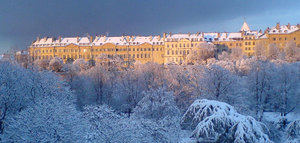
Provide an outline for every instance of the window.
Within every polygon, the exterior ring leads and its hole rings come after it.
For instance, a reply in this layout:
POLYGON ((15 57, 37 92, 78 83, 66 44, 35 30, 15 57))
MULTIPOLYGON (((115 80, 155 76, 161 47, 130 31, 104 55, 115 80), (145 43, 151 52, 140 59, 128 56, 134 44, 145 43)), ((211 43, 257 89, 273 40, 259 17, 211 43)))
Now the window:
POLYGON ((167 49, 167 55, 171 54, 170 53, 169 49, 168 51, 167 49))
POLYGON ((253 45, 255 45, 255 42, 253 42, 253 45))
POLYGON ((273 38, 273 41, 276 41, 276 38, 273 38))
POLYGON ((294 40, 296 40, 296 37, 294 37, 294 40))

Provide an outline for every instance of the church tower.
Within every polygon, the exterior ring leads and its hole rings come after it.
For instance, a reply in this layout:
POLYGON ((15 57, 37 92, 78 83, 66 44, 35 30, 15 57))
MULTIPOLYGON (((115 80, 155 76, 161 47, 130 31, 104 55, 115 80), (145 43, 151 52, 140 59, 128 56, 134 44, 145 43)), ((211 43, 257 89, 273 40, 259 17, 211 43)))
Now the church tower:
POLYGON ((248 25, 244 19, 244 22, 242 26, 240 31, 242 32, 242 31, 246 32, 244 31, 250 31, 250 29, 248 25))

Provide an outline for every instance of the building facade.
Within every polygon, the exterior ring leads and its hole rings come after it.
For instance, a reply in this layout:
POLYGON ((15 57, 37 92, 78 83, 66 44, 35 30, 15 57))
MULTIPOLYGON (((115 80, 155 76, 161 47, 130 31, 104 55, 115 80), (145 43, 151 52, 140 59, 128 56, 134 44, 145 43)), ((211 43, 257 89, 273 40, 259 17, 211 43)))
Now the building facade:
POLYGON ((224 32, 222 33, 210 33, 200 32, 192 34, 188 33, 180 34, 164 33, 163 36, 158 35, 152 36, 122 36, 116 37, 98 36, 74 37, 42 38, 38 38, 29 46, 29 55, 31 61, 44 59, 49 60, 55 57, 60 57, 64 62, 73 61, 79 58, 83 58, 87 61, 94 60, 103 54, 108 55, 108 57, 117 55, 126 61, 137 61, 142 63, 153 62, 161 64, 173 63, 180 64, 184 61, 193 48, 198 46, 202 43, 210 43, 224 45, 229 48, 241 48, 244 54, 248 56, 253 55, 255 46, 260 42, 262 42, 267 45, 274 44, 282 50, 288 43, 293 42, 300 47, 300 25, 279 25, 279 23, 275 26, 271 28, 267 28, 264 32, 260 31, 251 31, 247 23, 245 21, 240 31, 231 33, 224 32))

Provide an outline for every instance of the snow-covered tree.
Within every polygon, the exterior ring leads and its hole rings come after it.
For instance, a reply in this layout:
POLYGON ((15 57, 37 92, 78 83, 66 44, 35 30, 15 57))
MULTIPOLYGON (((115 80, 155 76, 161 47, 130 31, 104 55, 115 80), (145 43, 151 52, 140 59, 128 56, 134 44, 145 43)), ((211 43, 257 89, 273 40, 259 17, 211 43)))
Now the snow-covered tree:
POLYGON ((36 93, 37 85, 33 85, 35 81, 30 79, 37 79, 36 75, 29 71, 17 65, 12 64, 6 61, 0 61, 0 115, 0 134, 2 134, 5 130, 6 119, 10 116, 17 113, 28 106, 29 105, 34 101, 36 93))
POLYGON ((54 58, 50 60, 49 64, 49 68, 50 70, 58 72, 61 71, 62 67, 63 67, 63 63, 62 59, 58 57, 54 57, 54 58))
POLYGON ((285 49, 284 47, 285 60, 289 62, 293 62, 298 61, 300 60, 300 48, 299 46, 297 47, 295 42, 291 41, 287 43, 285 49))
POLYGON ((68 93, 68 91, 59 91, 64 94, 59 95, 60 97, 49 95, 45 97, 40 97, 35 103, 35 104, 25 109, 19 113, 15 116, 11 117, 7 120, 7 128, 4 133, 3 141, 6 142, 74 142, 72 141, 84 142, 86 139, 86 133, 88 133, 88 122, 83 119, 81 113, 75 109, 74 101, 72 100, 71 93, 68 93))
POLYGON ((266 58, 267 49, 266 44, 267 46, 266 42, 262 41, 258 42, 257 42, 254 48, 254 55, 257 59, 261 60, 265 60, 266 58))
POLYGON ((208 65, 204 73, 202 80, 202 85, 203 87, 202 92, 205 97, 218 100, 229 101, 229 96, 232 92, 235 86, 236 77, 230 72, 227 70, 217 65, 213 64, 212 65, 208 65))
POLYGON ((235 109, 231 106, 225 103, 216 101, 208 100, 202 99, 204 100, 196 100, 189 108, 184 115, 181 121, 181 125, 183 129, 189 129, 194 130, 192 134, 191 138, 195 138, 199 142, 231 142, 238 143, 245 142, 254 143, 258 142, 263 143, 271 143, 271 142, 267 134, 268 130, 264 124, 256 121, 255 119, 249 116, 245 116, 237 113, 235 109))
POLYGON ((274 111, 279 111, 281 114, 281 116, 285 116, 289 113, 295 111, 295 109, 300 101, 299 96, 300 98, 300 92, 297 86, 300 84, 298 84, 300 72, 299 71, 299 63, 292 64, 290 63, 281 63, 276 65, 276 72, 273 77, 275 79, 273 82, 275 91, 271 100, 272 104, 275 104, 271 107, 273 107, 274 111))
POLYGON ((258 120, 261 121, 263 117, 263 113, 269 106, 270 108, 270 103, 272 96, 275 92, 275 88, 274 83, 276 83, 274 76, 276 72, 276 68, 275 68, 274 64, 271 63, 267 61, 257 61, 251 65, 251 70, 248 75, 248 86, 250 93, 253 98, 255 106, 254 107, 258 120))
POLYGON ((91 142, 171 142, 175 141, 179 141, 174 139, 174 132, 170 131, 170 134, 166 131, 169 130, 168 124, 164 124, 168 127, 162 127, 157 123, 147 119, 143 119, 129 118, 122 114, 116 114, 112 109, 105 105, 100 106, 89 106, 85 108, 85 119, 89 120, 90 124, 91 124, 90 133, 88 136, 88 141, 91 142))
POLYGON ((203 44, 199 44, 199 46, 192 49, 192 50, 188 56, 187 55, 186 62, 188 64, 206 64, 208 59, 216 57, 215 56, 215 46, 213 44, 209 43, 201 43, 203 44))
POLYGON ((159 120, 160 119, 167 117, 178 117, 180 114, 179 110, 176 105, 173 94, 169 92, 167 92, 163 89, 159 88, 161 89, 154 90, 151 90, 144 93, 143 98, 134 109, 134 116, 142 118, 159 120))
POLYGON ((300 120, 296 120, 288 124, 286 131, 287 135, 287 139, 286 139, 285 143, 298 143, 300 140, 300 120))
POLYGON ((74 65, 77 70, 78 68, 78 71, 83 71, 88 69, 89 67, 88 62, 81 58, 77 59, 73 62, 73 66, 74 65))
POLYGON ((271 44, 266 47, 266 51, 265 55, 268 60, 275 60, 280 58, 281 56, 280 50, 279 49, 276 44, 271 44))
POLYGON ((44 70, 48 69, 49 65, 49 60, 43 59, 38 59, 40 60, 36 60, 35 59, 34 64, 39 70, 44 70))
POLYGON ((244 76, 248 74, 249 73, 251 69, 251 64, 252 66, 253 62, 256 62, 256 59, 254 58, 244 58, 246 59, 241 59, 237 61, 236 62, 235 67, 238 73, 238 75, 244 76))

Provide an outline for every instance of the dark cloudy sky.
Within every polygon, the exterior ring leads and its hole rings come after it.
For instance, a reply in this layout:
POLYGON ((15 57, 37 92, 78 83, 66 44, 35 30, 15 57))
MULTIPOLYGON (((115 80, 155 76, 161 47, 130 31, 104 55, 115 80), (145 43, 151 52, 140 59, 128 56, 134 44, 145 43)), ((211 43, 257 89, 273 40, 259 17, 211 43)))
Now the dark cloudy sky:
POLYGON ((215 32, 234 32, 239 30, 245 17, 251 29, 264 29, 269 26, 273 26, 278 22, 285 24, 289 23, 294 24, 300 23, 300 0, 0 0, 0 53, 7 51, 11 47, 17 47, 24 50, 38 36, 75 36, 79 35, 84 36, 87 32, 91 35, 98 35, 107 33, 111 36, 127 34, 143 35, 156 34, 161 34, 164 32, 193 32, 202 31, 206 32, 210 31, 215 32))

